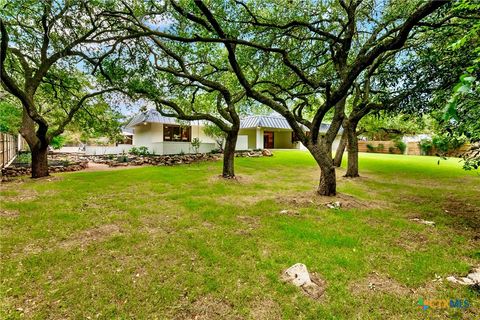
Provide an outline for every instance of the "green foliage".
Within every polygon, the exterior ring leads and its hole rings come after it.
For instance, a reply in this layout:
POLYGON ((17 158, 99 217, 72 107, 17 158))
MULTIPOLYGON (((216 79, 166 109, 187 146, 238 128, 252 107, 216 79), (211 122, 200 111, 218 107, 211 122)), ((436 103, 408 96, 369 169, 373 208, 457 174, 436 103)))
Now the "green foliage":
POLYGON ((401 153, 404 154, 406 150, 407 145, 402 140, 398 139, 399 140, 394 140, 395 146, 398 150, 400 150, 401 153))
POLYGON ((422 154, 425 155, 429 155, 432 153, 434 145, 433 147, 433 145, 432 140, 428 139, 423 139, 419 142, 419 146, 422 154))
POLYGON ((118 157, 117 158, 117 162, 125 163, 128 162, 128 157, 126 155, 122 155, 118 157))
POLYGON ((221 153, 222 151, 223 153, 223 146, 226 136, 226 134, 221 128, 214 124, 211 124, 207 123, 204 127, 204 133, 209 137, 213 138, 216 142, 221 153))
POLYGON ((13 134, 17 134, 19 131, 21 123, 21 119, 22 115, 21 107, 9 100, 1 98, 0 103, 0 132, 8 133, 13 134))
POLYGON ((65 143, 66 140, 65 137, 60 135, 61 136, 56 136, 51 139, 50 145, 53 149, 57 150, 63 147, 65 143))
POLYGON ((148 149, 149 148, 145 146, 141 146, 139 147, 132 147, 129 151, 129 153, 138 156, 146 156, 150 155, 150 153, 148 149))
POLYGON ((444 134, 445 135, 436 135, 432 137, 432 144, 437 152, 442 155, 446 155, 448 152, 456 150, 466 143, 467 142, 467 138, 465 136, 461 136, 444 134))
POLYGON ((367 144, 366 146, 367 148, 367 152, 375 152, 376 150, 375 146, 372 145, 372 144, 367 144))
POLYGON ((201 142, 199 138, 194 138, 193 140, 192 138, 191 144, 194 151, 194 153, 198 153, 199 151, 200 145, 201 147, 201 142))
POLYGON ((16 163, 26 164, 30 164, 31 162, 31 153, 29 152, 20 152, 17 156, 14 161, 16 163))
POLYGON ((381 112, 383 113, 373 114, 363 117, 358 126, 359 130, 363 131, 362 135, 371 140, 383 141, 400 138, 405 135, 414 135, 416 134, 430 131, 432 127, 432 119, 427 116, 419 117, 406 114, 401 114, 393 115, 381 112))

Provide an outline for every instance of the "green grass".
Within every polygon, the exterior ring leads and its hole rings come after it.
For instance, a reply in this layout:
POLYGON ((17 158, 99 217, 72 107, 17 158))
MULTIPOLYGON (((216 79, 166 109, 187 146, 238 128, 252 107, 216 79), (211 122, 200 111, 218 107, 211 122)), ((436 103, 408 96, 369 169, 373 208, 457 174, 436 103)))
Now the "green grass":
POLYGON ((432 282, 437 276, 464 275, 472 265, 479 265, 480 178, 477 173, 463 171, 456 158, 437 163, 437 158, 393 155, 360 154, 361 179, 342 179, 343 169, 338 170, 339 201, 346 206, 339 210, 327 209, 314 194, 319 172, 309 153, 297 151, 277 151, 273 158, 237 158, 236 165, 239 182, 221 180, 217 176, 221 169, 221 162, 169 167, 147 167, 124 170, 57 174, 52 178, 35 181, 24 179, 0 186, 1 206, 0 242, 0 319, 30 318, 37 319, 112 319, 172 319, 236 319, 388 319, 457 318, 472 319, 480 310, 478 292, 443 281, 432 282), (279 279, 282 271, 297 262, 305 263, 309 269, 326 281, 326 293, 321 301, 313 300, 279 279), (466 310, 447 309, 422 311, 416 304, 419 299, 467 299, 472 306, 466 310), (436 228, 410 222, 411 216, 436 221, 436 228), (282 209, 297 210, 297 215, 279 214, 282 209), (375 283, 376 290, 369 289, 369 283, 375 283))

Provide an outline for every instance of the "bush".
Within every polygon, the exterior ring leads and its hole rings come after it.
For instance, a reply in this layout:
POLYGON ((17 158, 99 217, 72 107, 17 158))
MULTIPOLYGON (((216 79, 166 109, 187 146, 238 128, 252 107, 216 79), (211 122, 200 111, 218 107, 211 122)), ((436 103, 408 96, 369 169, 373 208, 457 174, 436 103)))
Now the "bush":
POLYGON ((192 138, 191 144, 194 151, 194 153, 198 153, 199 151, 199 147, 200 149, 201 142, 199 138, 194 138, 193 140, 192 138))
POLYGON ((20 152, 17 156, 14 161, 15 163, 24 164, 30 164, 31 162, 31 153, 29 152, 20 152))
POLYGON ((429 139, 423 139, 419 142, 419 146, 421 150, 421 154, 424 155, 430 155, 432 152, 433 148, 433 144, 431 140, 429 139))
POLYGON ((65 143, 66 138, 62 136, 57 136, 53 137, 50 143, 50 145, 53 149, 57 150, 62 148, 65 143))
POLYGON ((150 155, 150 152, 149 152, 147 147, 143 146, 139 146, 141 147, 132 147, 129 151, 129 153, 138 156, 146 156, 150 155))
POLYGON ((383 144, 379 144, 376 149, 378 151, 383 151, 385 147, 384 146, 383 144))
POLYGON ((373 145, 369 144, 366 145, 367 149, 367 152, 375 152, 376 150, 376 149, 373 145))
POLYGON ((389 149, 389 153, 393 154, 394 153, 395 153, 396 148, 392 146, 390 146, 389 149))
POLYGON ((406 150, 407 145, 402 141, 400 140, 396 140, 395 143, 395 147, 399 149, 397 150, 400 150, 401 154, 404 154, 406 150))
POLYGON ((222 150, 218 148, 214 148, 216 149, 213 149, 209 152, 212 154, 218 154, 222 153, 222 150))
POLYGON ((444 155, 452 151, 454 151, 458 149, 465 143, 467 139, 466 138, 462 136, 440 135, 435 135, 432 139, 432 144, 434 148, 435 148, 437 152, 444 155))
POLYGON ((122 155, 117 158, 117 162, 125 163, 128 162, 128 157, 126 155, 122 155))

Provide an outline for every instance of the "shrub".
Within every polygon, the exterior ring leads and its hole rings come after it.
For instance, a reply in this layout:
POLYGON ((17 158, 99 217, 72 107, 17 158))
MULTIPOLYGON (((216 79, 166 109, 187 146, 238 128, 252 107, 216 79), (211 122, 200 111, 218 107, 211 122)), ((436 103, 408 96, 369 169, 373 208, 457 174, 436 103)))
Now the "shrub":
POLYGON ((212 154, 217 154, 222 153, 222 150, 218 148, 214 148, 216 149, 213 149, 209 152, 212 154))
POLYGON ((53 137, 50 143, 50 145, 53 149, 57 150, 62 148, 65 143, 65 137, 61 136, 57 136, 53 137))
POLYGON ((376 150, 376 149, 373 145, 369 144, 366 145, 367 149, 367 152, 375 152, 376 150))
POLYGON ((404 154, 406 150, 407 145, 401 140, 396 140, 395 143, 395 147, 399 149, 397 150, 400 150, 401 154, 404 154))
POLYGON ((384 149, 385 148, 383 144, 379 144, 376 149, 379 151, 383 151, 384 149))
POLYGON ((117 158, 117 162, 121 162, 123 163, 128 162, 128 157, 126 155, 122 155, 117 158))
POLYGON ((194 138, 193 140, 192 138, 191 144, 194 151, 194 153, 198 153, 199 151, 199 147, 200 149, 201 142, 199 138, 194 138))
POLYGON ((431 154, 431 153, 433 149, 433 145, 431 140, 429 139, 423 139, 419 142, 419 146, 421 150, 422 155, 427 155, 431 154))
POLYGON ((32 163, 31 162, 31 153, 29 152, 20 152, 15 159, 15 163, 28 164, 32 163))
POLYGON ((143 146, 139 146, 141 147, 132 147, 129 151, 129 153, 138 156, 146 156, 150 155, 150 152, 149 152, 147 147, 143 146))
POLYGON ((459 148, 465 143, 467 139, 466 138, 462 136, 448 135, 435 135, 432 139, 432 144, 435 149, 439 153, 444 155, 459 148))
POLYGON ((390 151, 388 152, 392 154, 395 153, 396 148, 392 146, 390 146, 388 150, 390 151))

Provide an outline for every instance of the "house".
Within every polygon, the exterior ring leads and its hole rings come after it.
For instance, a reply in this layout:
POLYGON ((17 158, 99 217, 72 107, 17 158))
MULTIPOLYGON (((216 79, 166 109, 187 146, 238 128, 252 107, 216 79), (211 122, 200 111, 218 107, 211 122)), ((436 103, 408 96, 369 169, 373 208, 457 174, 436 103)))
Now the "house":
MULTIPOLYGON (((139 114, 132 118, 126 127, 133 129, 133 146, 144 146, 156 154, 168 154, 189 153, 194 152, 191 142, 197 137, 200 141, 200 145, 199 152, 209 152, 217 147, 215 140, 205 134, 203 129, 207 121, 180 121, 175 118, 162 116, 158 111, 151 109, 139 114)), ((239 135, 237 141, 236 150, 263 149, 306 149, 296 138, 286 119, 278 115, 274 115, 266 116, 260 115, 258 116, 250 116, 241 120, 239 135)), ((335 151, 340 139, 341 131, 334 142, 333 148, 335 151)), ((320 131, 325 133, 329 126, 325 124, 322 124, 320 131)))

